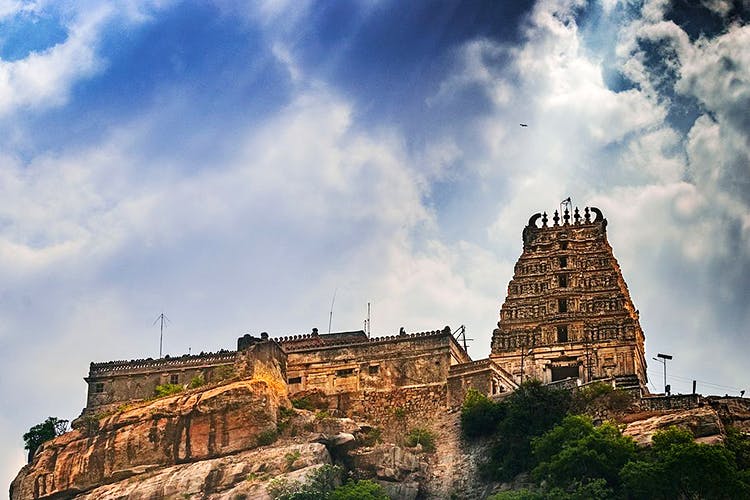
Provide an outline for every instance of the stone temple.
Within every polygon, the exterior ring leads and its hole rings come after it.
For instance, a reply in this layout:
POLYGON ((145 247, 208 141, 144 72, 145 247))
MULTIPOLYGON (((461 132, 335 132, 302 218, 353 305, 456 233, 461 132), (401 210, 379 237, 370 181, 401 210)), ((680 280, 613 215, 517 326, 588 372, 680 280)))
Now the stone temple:
POLYGON ((633 304, 619 266, 607 239, 607 220, 597 208, 585 208, 583 216, 575 207, 572 219, 568 203, 561 217, 556 210, 550 226, 547 214, 533 214, 523 232, 523 251, 515 266, 514 275, 508 286, 506 299, 501 309, 499 321, 492 337, 490 358, 518 381, 536 378, 547 383, 574 377, 584 383, 599 379, 615 379, 618 387, 639 388, 646 392, 647 377, 644 350, 644 335, 639 323, 639 314, 633 304))
POLYGON ((449 327, 425 332, 409 333, 373 338, 363 331, 322 334, 315 329, 311 333, 272 338, 265 332, 258 338, 246 335, 238 339, 237 350, 150 359, 90 363, 86 414, 102 414, 128 403, 152 399, 159 385, 172 384, 188 389, 199 383, 220 384, 227 380, 270 373, 290 396, 315 392, 326 398, 329 410, 341 415, 358 416, 382 423, 403 409, 415 420, 428 419, 438 411, 460 407, 469 388, 499 398, 515 390, 523 380, 538 379, 545 383, 583 384, 596 380, 607 380, 619 388, 630 389, 639 394, 647 393, 643 333, 626 285, 606 236, 607 221, 597 208, 586 208, 582 216, 576 208, 572 216, 567 208, 560 217, 556 211, 550 226, 546 214, 534 214, 523 231, 523 252, 516 265, 492 340, 490 358, 473 361, 449 327))

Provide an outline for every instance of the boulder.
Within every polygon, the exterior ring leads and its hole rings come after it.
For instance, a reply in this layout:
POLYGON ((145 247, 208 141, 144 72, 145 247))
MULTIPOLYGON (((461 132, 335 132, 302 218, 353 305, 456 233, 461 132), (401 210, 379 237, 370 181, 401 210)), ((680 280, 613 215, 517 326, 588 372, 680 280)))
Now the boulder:
POLYGON ((718 413, 710 405, 688 410, 672 412, 629 423, 623 432, 624 435, 631 436, 638 444, 647 446, 651 444, 655 432, 675 426, 690 430, 696 438, 700 439, 704 442, 720 442, 724 433, 724 428, 718 413))

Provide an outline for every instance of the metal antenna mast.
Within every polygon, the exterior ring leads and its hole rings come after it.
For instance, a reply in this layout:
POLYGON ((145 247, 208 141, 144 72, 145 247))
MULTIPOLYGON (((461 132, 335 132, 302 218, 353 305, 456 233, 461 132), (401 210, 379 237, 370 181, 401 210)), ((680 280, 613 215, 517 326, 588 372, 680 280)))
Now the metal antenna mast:
POLYGON ((159 354, 159 358, 163 357, 162 356, 163 336, 163 332, 166 322, 170 322, 169 318, 162 312, 156 319, 153 324, 155 326, 158 321, 160 324, 160 333, 159 354))
POLYGON ((367 304, 367 312, 366 329, 366 333, 368 338, 370 338, 371 331, 370 327, 371 321, 371 304, 369 301, 367 304))
POLYGON ((329 319, 328 332, 330 335, 331 331, 331 327, 333 311, 334 304, 337 291, 337 288, 336 288, 333 295, 331 307, 329 315, 329 319))
POLYGON ((468 347, 467 342, 475 339, 467 338, 466 335, 466 329, 465 325, 461 325, 454 333, 455 339, 462 342, 464 350, 468 355, 468 347))

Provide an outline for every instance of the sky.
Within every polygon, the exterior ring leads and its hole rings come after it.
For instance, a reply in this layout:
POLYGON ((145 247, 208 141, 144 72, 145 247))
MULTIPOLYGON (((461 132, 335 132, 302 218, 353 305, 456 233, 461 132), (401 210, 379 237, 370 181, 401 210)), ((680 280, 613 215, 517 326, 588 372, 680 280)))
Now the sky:
POLYGON ((273 337, 319 330, 361 330, 370 304, 373 336, 466 325, 473 359, 486 357, 513 267, 522 250, 521 232, 531 213, 554 210, 569 195, 576 206, 598 206, 609 220, 608 234, 645 331, 651 390, 662 390, 662 366, 650 359, 660 352, 674 355, 667 368, 674 392, 690 392, 693 378, 702 394, 735 394, 750 387, 746 369, 750 309, 750 0, 582 0, 496 1, 358 0, 322 1, 0 0, 0 437, 0 481, 8 485, 25 460, 21 434, 50 415, 73 420, 84 407, 88 362, 159 356, 159 329, 153 321, 165 312, 164 352, 173 355, 234 348, 239 335, 267 331, 273 337))

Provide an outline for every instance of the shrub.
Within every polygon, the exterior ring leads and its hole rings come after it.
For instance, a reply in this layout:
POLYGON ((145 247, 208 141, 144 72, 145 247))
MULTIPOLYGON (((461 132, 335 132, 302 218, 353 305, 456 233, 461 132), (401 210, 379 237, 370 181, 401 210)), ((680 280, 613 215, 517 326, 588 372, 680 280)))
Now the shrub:
POLYGON ((431 452, 435 450, 435 437, 429 430, 422 428, 413 428, 406 437, 405 444, 410 447, 413 447, 419 444, 421 445, 423 450, 427 452, 431 452))
POLYGON ((462 405, 461 412, 461 429, 463 436, 469 439, 492 435, 505 414, 505 407, 500 403, 495 403, 486 396, 474 389, 469 389, 462 405))
POLYGON ((303 397, 291 399, 292 406, 297 409, 308 410, 314 410, 315 408, 308 396, 303 396, 303 397))
POLYGON ((286 466, 286 470, 292 470, 293 465, 296 460, 300 458, 301 454, 299 450, 294 450, 296 451, 286 453, 284 459, 285 457, 286 466))
POLYGON ((179 393, 183 391, 183 386, 178 384, 165 383, 156 386, 155 391, 155 396, 158 398, 173 395, 179 393))
POLYGON ((264 446, 269 445, 275 442, 278 438, 278 432, 276 428, 270 429, 262 432, 257 436, 257 440, 258 446, 264 446))
POLYGON ((198 375, 194 376, 190 381, 189 386, 190 389, 194 389, 202 386, 205 384, 205 380, 202 373, 198 375))
POLYGON ((300 391, 294 394, 292 398, 291 397, 292 406, 297 409, 310 410, 321 409, 325 409, 329 407, 327 395, 320 390, 314 389, 312 390, 300 391))
POLYGON ((381 442, 382 442, 382 430, 377 427, 370 427, 364 434, 361 440, 363 445, 368 446, 373 446, 381 442))
POLYGON ((289 426, 292 417, 296 414, 294 409, 285 407, 281 406, 283 407, 279 407, 277 421, 277 430, 279 434, 283 433, 289 426))
POLYGON ((340 485, 343 472, 341 467, 326 464, 320 467, 310 474, 304 482, 298 481, 290 481, 284 478, 278 478, 270 481, 267 490, 270 496, 275 500, 317 500, 328 499, 333 491, 340 485))
POLYGON ((394 415, 397 419, 402 420, 406 418, 406 411, 402 408, 399 407, 394 409, 394 415))
POLYGON ((321 410, 323 411, 318 411, 315 415, 315 420, 319 420, 318 421, 326 419, 331 418, 331 413, 327 410, 321 410))
POLYGON ((335 488, 328 497, 329 500, 388 500, 389 498, 382 487, 376 483, 370 480, 357 480, 335 488))

